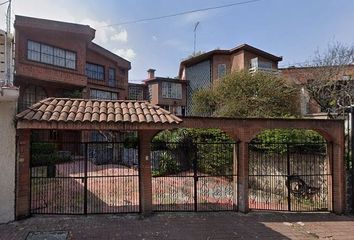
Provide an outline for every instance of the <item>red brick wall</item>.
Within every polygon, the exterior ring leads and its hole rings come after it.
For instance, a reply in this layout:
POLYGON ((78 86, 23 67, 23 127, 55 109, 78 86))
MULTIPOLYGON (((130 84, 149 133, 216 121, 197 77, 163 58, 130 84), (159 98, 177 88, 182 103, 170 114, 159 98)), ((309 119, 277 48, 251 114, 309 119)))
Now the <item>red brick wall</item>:
MULTIPOLYGON (((74 86, 94 88, 106 91, 119 92, 120 99, 126 99, 128 96, 128 69, 124 69, 124 74, 120 69, 119 63, 114 60, 88 48, 90 40, 87 35, 61 31, 47 30, 35 28, 25 27, 15 24, 15 38, 16 42, 15 61, 15 71, 16 69, 15 84, 18 86, 23 87, 25 83, 33 82, 33 80, 42 80, 37 84, 45 86, 45 82, 66 85, 70 88, 74 86), (33 61, 27 59, 27 44, 28 40, 39 42, 71 51, 76 52, 76 69, 74 70, 37 62, 33 61), (85 69, 87 61, 105 66, 105 80, 102 84, 98 81, 88 81, 86 75, 85 69), (108 86, 108 67, 116 68, 117 87, 112 87, 108 86)), ((84 96, 89 96, 89 88, 87 92, 84 96)), ((60 96, 56 95, 48 96, 60 96)))
POLYGON ((231 69, 230 55, 214 55, 212 59, 212 80, 213 82, 217 80, 218 80, 218 65, 221 64, 226 64, 226 74, 230 73, 231 69))
POLYGON ((87 85, 87 79, 85 73, 86 39, 81 36, 69 33, 52 31, 42 31, 35 29, 24 29, 19 27, 15 29, 16 31, 16 45, 15 60, 16 76, 24 76, 44 80, 83 86, 87 85), (40 42, 75 52, 76 52, 77 63, 76 70, 74 70, 58 67, 32 61, 27 59, 27 41, 30 40, 40 42))
POLYGON ((120 99, 127 99, 128 95, 128 69, 125 69, 118 65, 118 63, 92 50, 88 49, 86 53, 86 61, 91 63, 98 64, 104 66, 105 72, 104 81, 94 80, 88 79, 88 87, 98 89, 106 90, 115 92, 119 92, 119 95, 120 99), (108 76, 109 69, 110 67, 115 69, 116 73, 117 87, 113 88, 108 86, 108 76), (123 74, 121 70, 120 71, 121 68, 124 72, 123 74))

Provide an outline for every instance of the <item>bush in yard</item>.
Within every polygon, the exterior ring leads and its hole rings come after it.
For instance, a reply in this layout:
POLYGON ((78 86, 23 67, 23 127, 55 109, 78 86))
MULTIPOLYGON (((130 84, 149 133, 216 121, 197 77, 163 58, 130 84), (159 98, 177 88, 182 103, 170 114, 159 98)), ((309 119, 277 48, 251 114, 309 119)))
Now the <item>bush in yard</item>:
POLYGON ((294 129, 274 129, 270 130, 265 130, 261 133, 256 136, 252 141, 252 143, 257 143, 254 145, 250 145, 252 149, 270 152, 286 153, 287 149, 287 144, 291 145, 292 151, 313 152, 321 152, 325 146, 325 139, 318 133, 312 130, 294 129), (303 145, 300 143, 306 143, 303 145))
POLYGON ((179 172, 180 170, 180 169, 177 163, 173 158, 169 152, 163 152, 160 157, 160 159, 158 173, 156 173, 156 175, 160 175, 175 174, 179 172))
POLYGON ((213 175, 232 175, 233 163, 233 145, 228 143, 218 143, 214 144, 198 144, 198 171, 201 171, 203 173, 213 175))
POLYGON ((124 148, 132 148, 137 149, 138 147, 138 143, 139 141, 137 136, 133 135, 127 135, 129 136, 125 137, 123 144, 124 144, 124 148))
POLYGON ((37 166, 52 165, 56 163, 57 162, 59 158, 57 152, 56 145, 53 143, 32 143, 31 148, 31 162, 32 166, 37 166))

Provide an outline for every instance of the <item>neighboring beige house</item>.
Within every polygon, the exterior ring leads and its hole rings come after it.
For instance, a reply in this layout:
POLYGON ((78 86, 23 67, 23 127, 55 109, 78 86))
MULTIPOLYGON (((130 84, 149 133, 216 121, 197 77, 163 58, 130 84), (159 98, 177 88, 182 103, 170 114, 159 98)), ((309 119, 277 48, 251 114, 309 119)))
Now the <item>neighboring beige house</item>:
POLYGON ((149 100, 152 104, 157 105, 165 109, 176 115, 181 116, 185 116, 186 98, 186 93, 187 81, 173 78, 161 77, 155 77, 155 69, 148 69, 148 76, 146 80, 143 80, 142 84, 129 83, 129 89, 128 91, 130 100, 149 100))
MULTIPOLYGON (((299 86, 301 93, 300 103, 301 115, 306 116, 313 116, 315 117, 324 115, 322 113, 324 111, 313 97, 312 98, 306 89, 306 85, 308 81, 314 79, 314 74, 318 74, 319 71, 321 71, 319 67, 296 67, 292 67, 284 68, 279 69, 283 77, 289 81, 299 86)), ((340 81, 348 81, 354 79, 354 65, 348 65, 341 68, 337 76, 331 80, 340 81)))
POLYGON ((247 70, 251 72, 261 71, 278 74, 278 64, 282 59, 282 57, 276 56, 267 52, 246 44, 241 45, 229 50, 224 50, 216 49, 188 59, 181 62, 179 70, 179 78, 182 80, 186 80, 189 82, 187 90, 187 106, 186 110, 188 115, 191 115, 192 101, 192 96, 194 92, 202 88, 211 87, 214 82, 229 73, 234 71, 247 70))

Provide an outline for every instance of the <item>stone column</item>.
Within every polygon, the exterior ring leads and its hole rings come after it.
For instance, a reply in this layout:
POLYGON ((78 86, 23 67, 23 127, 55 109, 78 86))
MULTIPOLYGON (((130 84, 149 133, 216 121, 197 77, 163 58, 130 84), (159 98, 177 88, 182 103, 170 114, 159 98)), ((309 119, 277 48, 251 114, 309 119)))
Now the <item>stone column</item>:
POLYGON ((146 216, 151 214, 153 209, 152 208, 152 185, 151 162, 150 158, 151 154, 151 141, 157 132, 158 131, 152 130, 139 130, 138 134, 139 140, 139 165, 140 175, 139 179, 140 183, 140 209, 142 214, 146 216))
POLYGON ((1 169, 0 178, 0 223, 5 223, 14 220, 15 216, 15 177, 16 155, 16 131, 14 119, 17 109, 18 89, 11 87, 0 87, 0 171, 1 169))
POLYGON ((248 159, 249 161, 248 143, 243 141, 239 143, 238 160, 238 208, 240 212, 247 213, 249 210, 248 188, 248 159))

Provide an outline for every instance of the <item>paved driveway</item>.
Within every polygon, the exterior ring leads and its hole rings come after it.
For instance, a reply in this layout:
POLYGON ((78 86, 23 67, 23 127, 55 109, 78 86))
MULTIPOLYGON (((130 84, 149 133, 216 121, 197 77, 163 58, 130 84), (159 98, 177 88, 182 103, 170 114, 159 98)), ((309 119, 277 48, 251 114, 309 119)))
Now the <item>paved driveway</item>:
POLYGON ((68 233, 68 239, 155 239, 180 239, 184 240, 213 239, 323 239, 354 239, 354 216, 340 216, 325 213, 321 214, 275 213, 267 213, 255 212, 244 215, 239 213, 225 212, 223 213, 174 213, 156 214, 151 217, 143 218, 138 215, 120 215, 62 216, 37 216, 27 219, 7 224, 0 225, 0 239, 25 239, 37 231, 63 231, 68 233))

